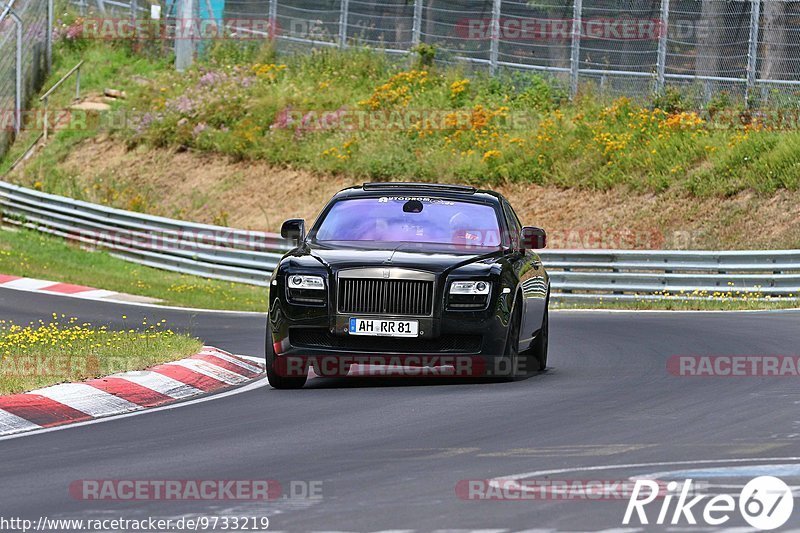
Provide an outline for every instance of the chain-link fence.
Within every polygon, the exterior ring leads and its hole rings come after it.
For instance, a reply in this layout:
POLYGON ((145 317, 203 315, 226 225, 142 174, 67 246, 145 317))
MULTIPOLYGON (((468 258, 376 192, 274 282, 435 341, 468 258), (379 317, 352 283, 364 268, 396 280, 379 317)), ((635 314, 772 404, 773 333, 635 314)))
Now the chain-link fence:
POLYGON ((580 85, 593 84, 603 93, 615 95, 647 96, 673 86, 702 103, 716 98, 756 105, 800 106, 800 0, 513 0, 325 0, 173 0, 190 3, 195 14, 202 10, 226 21, 269 20, 282 48, 309 46, 372 46, 394 52, 408 52, 421 43, 435 46, 439 62, 463 62, 491 70, 518 69, 546 72, 556 77, 575 92, 580 85))
POLYGON ((435 47, 437 61, 467 64, 497 72, 504 69, 538 71, 555 77, 575 94, 580 86, 594 86, 602 94, 642 97, 662 93, 671 87, 679 88, 683 96, 705 105, 716 99, 723 103, 746 103, 750 106, 800 107, 800 0, 382 0, 369 2, 364 0, 73 0, 81 9, 102 12, 129 10, 146 12, 154 4, 161 6, 160 16, 170 25, 185 29, 174 43, 179 67, 186 67, 197 52, 207 49, 201 32, 208 20, 242 40, 274 37, 282 50, 298 50, 322 46, 369 46, 400 54, 411 53, 419 44, 435 47), (187 39, 187 27, 200 33, 187 39))
POLYGON ((49 67, 50 56, 49 5, 48 0, 10 0, 0 10, 0 109, 3 125, 0 135, 0 154, 5 153, 21 125, 24 106, 31 97, 42 85, 49 67))

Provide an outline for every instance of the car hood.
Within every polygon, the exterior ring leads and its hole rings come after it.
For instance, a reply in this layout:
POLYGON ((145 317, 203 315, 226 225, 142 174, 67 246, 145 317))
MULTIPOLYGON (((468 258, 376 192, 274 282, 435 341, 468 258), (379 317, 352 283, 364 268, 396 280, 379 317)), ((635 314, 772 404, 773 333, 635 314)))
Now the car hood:
POLYGON ((333 271, 351 268, 372 267, 385 267, 408 268, 438 273, 448 271, 470 263, 498 257, 504 253, 501 248, 484 248, 468 250, 449 245, 408 243, 390 244, 379 247, 374 243, 309 243, 305 251, 333 271))

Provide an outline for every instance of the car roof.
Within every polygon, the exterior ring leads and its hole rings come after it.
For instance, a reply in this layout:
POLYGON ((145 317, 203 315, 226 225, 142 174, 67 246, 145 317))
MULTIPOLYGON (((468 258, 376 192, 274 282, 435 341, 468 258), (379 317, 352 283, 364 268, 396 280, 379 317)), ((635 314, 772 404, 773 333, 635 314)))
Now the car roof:
POLYGON ((437 197, 454 198, 472 198, 485 201, 497 201, 505 198, 499 193, 466 185, 430 183, 410 182, 384 182, 379 183, 366 183, 362 185, 349 187, 340 191, 333 197, 336 199, 365 196, 373 197, 377 194, 406 195, 432 195, 437 197))

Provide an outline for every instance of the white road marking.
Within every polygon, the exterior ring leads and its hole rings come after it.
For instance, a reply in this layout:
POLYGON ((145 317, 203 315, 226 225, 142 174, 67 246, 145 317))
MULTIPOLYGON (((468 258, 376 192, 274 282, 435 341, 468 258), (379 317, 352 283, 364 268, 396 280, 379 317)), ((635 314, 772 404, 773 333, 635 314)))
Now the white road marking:
POLYGON ((74 296, 86 299, 102 299, 111 297, 120 293, 112 291, 98 289, 96 290, 92 290, 75 293, 74 296))
POLYGON ((246 370, 257 373, 262 373, 263 369, 249 363, 242 361, 223 352, 214 350, 204 349, 199 355, 211 355, 236 365, 246 370))
POLYGON ((770 309, 721 310, 678 310, 656 309, 645 309, 641 310, 629 309, 586 308, 555 308, 551 307, 549 312, 564 313, 597 313, 620 314, 669 314, 673 315, 684 314, 751 314, 755 313, 776 314, 786 313, 787 314, 797 314, 800 308, 770 309))
POLYGON ((167 365, 181 366, 190 370, 221 381, 229 385, 235 385, 240 384, 249 380, 249 378, 235 373, 202 360, 196 360, 188 359, 167 363, 167 365))
POLYGON ((503 488, 507 490, 512 487, 516 490, 522 492, 529 490, 530 488, 515 482, 519 480, 579 472, 591 472, 620 469, 657 467, 666 466, 735 463, 741 464, 751 462, 800 461, 800 457, 774 457, 772 458, 745 458, 733 459, 676 461, 641 463, 616 464, 596 466, 577 467, 535 471, 505 476, 496 477, 489 480, 489 485, 496 488, 503 488))
POLYGON ((258 357, 250 356, 246 355, 236 354, 237 357, 249 360, 263 365, 265 361, 263 357, 258 357))
POLYGON ((201 394, 201 390, 159 373, 150 371, 134 371, 114 375, 109 377, 120 378, 144 387, 175 399, 181 399, 201 394))
MULTIPOLYGON (((91 298, 96 301, 124 306, 149 308, 161 310, 170 310, 191 313, 202 313, 249 317, 262 317, 266 319, 267 313, 261 312, 219 310, 185 307, 161 305, 141 302, 134 302, 110 299, 108 298, 91 298)), ((28 288, 13 286, 15 282, 14 281, 0 284, 0 289, 6 289, 27 292, 33 292, 50 297, 88 299, 81 296, 81 292, 76 295, 50 292, 43 292, 37 288, 32 289, 28 288)), ((56 282, 49 281, 46 286, 50 286, 56 284, 56 282)))
MULTIPOLYGON (((174 306, 163 305, 141 302, 132 302, 112 299, 107 297, 86 298, 83 293, 73 294, 51 293, 43 293, 37 288, 30 288, 15 286, 16 281, 32 281, 27 279, 8 282, 4 284, 0 284, 0 288, 31 292, 37 292, 51 296, 70 298, 90 299, 113 304, 138 307, 189 312, 266 318, 267 312, 221 310, 174 306)), ((659 313, 676 315, 681 314, 710 314, 763 313, 772 314, 789 313, 794 314, 800 311, 800 308, 751 310, 637 310, 590 308, 551 308, 550 312, 561 313, 611 313, 615 314, 626 313, 646 314, 659 313)), ((50 281, 45 286, 53 285, 59 283, 50 281)))
POLYGON ((17 279, 3 284, 2 287, 4 288, 24 290, 33 290, 38 291, 44 288, 53 286, 58 284, 57 282, 27 278, 17 279))
POLYGON ((224 392, 204 396, 193 400, 147 409, 101 418, 54 427, 41 429, 13 435, 9 435, 0 437, 0 441, 23 438, 56 431, 62 431, 84 426, 108 422, 116 420, 135 416, 139 416, 162 411, 176 409, 225 398, 231 396, 248 392, 264 387, 268 387, 268 383, 266 379, 259 379, 251 383, 242 387, 224 392))
POLYGON ((80 383, 70 383, 45 388, 34 391, 31 393, 44 396, 74 409, 95 417, 105 416, 144 409, 143 407, 86 384, 80 383))
POLYGON ((42 427, 40 426, 4 410, 0 410, 0 433, 4 434, 8 434, 39 429, 42 427))

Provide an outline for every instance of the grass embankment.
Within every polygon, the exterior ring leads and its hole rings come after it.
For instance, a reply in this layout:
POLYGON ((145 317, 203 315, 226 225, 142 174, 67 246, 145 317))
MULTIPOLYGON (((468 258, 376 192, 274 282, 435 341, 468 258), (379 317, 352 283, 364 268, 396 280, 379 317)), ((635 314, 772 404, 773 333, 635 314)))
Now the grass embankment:
MULTIPOLYGON (((27 231, 0 231, 0 273, 66 282, 159 299, 163 304, 188 307, 253 311, 264 311, 267 307, 267 289, 182 275, 140 266, 117 259, 102 251, 90 253, 62 240, 27 231)), ((116 88, 121 80, 135 87, 137 83, 144 83, 157 72, 168 69, 168 62, 154 54, 145 55, 134 53, 128 45, 108 45, 60 41, 56 48, 53 71, 45 85, 45 91, 81 60, 86 61, 81 73, 82 94, 90 99, 111 104, 112 110, 105 115, 77 112, 68 115, 62 111, 70 107, 74 93, 71 80, 53 95, 50 102, 51 120, 60 121, 53 127, 51 141, 30 163, 37 171, 36 176, 28 185, 37 189, 85 199, 86 193, 77 181, 67 179, 58 171, 57 162, 67 156, 76 144, 93 137, 115 125, 124 126, 126 118, 133 111, 124 100, 113 102, 100 98, 105 88, 116 88)), ((0 172, 4 172, 30 145, 41 132, 42 107, 36 98, 28 115, 30 119, 20 137, 0 163, 0 172)), ((110 197, 118 194, 112 181, 104 190, 110 197)), ((142 211, 134 197, 129 209, 142 211)))
MULTIPOLYGON (((519 73, 492 78, 456 67, 443 68, 400 62, 369 50, 321 50, 309 55, 276 57, 269 48, 232 51, 236 44, 223 43, 213 49, 210 58, 185 74, 177 74, 157 56, 144 57, 119 44, 61 42, 54 79, 82 57, 103 68, 83 83, 87 92, 100 94, 105 87, 124 88, 129 99, 111 104, 126 120, 106 121, 101 128, 58 131, 48 146, 14 176, 14 180, 39 189, 128 209, 227 225, 231 219, 244 226, 271 230, 293 203, 309 217, 335 182, 393 179, 468 182, 505 191, 526 219, 561 234, 596 232, 658 234, 667 246, 674 231, 692 235, 688 248, 800 247, 797 220, 785 206, 794 204, 800 182, 800 133, 780 130, 757 120, 742 124, 737 109, 724 94, 717 95, 705 110, 694 110, 675 91, 647 102, 607 101, 584 87, 579 98, 569 103, 561 87, 542 76, 519 73), (96 173, 87 152, 114 149, 113 162, 96 173), (192 178, 210 169, 216 171, 195 182, 192 178), (123 143, 128 154, 115 153, 123 143)), ((266 293, 246 303, 226 301, 214 295, 190 303, 153 282, 149 293, 129 283, 127 288, 103 287, 159 297, 178 305, 264 310, 266 293)), ((624 306, 705 308, 706 304, 645 303, 624 306)), ((754 301, 742 304, 749 308, 765 305, 754 301)), ((120 261, 115 269, 136 268, 120 261)), ((159 272, 151 277, 172 276, 159 272)))
MULTIPOLYGON (((507 73, 494 78, 455 67, 413 66, 369 49, 319 50, 309 55, 275 56, 270 48, 243 48, 225 41, 213 48, 208 59, 186 73, 176 73, 162 61, 144 58, 123 45, 91 44, 63 46, 55 76, 81 58, 104 67, 86 76, 87 91, 120 86, 128 92, 129 100, 113 104, 128 114, 125 121, 114 121, 109 127, 132 146, 165 147, 223 154, 238 160, 255 160, 359 179, 454 181, 490 186, 515 183, 595 190, 623 187, 639 192, 679 191, 697 197, 729 196, 747 190, 763 195, 800 188, 800 132, 778 129, 777 114, 751 115, 734 105, 726 94, 718 94, 702 110, 692 109, 687 98, 674 91, 639 104, 623 97, 611 102, 596 95, 588 85, 573 103, 558 84, 535 73, 507 73)), ((142 192, 122 186, 111 177, 91 190, 58 172, 48 172, 76 143, 98 132, 66 131, 58 134, 55 146, 31 165, 26 174, 46 190, 114 199, 127 197, 131 209, 143 208, 142 192)))
POLYGON ((145 114, 137 126, 126 132, 130 144, 177 147, 222 153, 241 159, 264 160, 277 165, 293 165, 328 174, 343 174, 365 179, 412 179, 468 182, 487 186, 515 182, 573 188, 606 189, 618 186, 657 193, 676 188, 697 196, 730 195, 747 189, 768 195, 780 189, 796 190, 800 184, 800 132, 774 130, 770 121, 743 124, 740 111, 725 94, 719 94, 702 110, 694 110, 676 91, 641 104, 622 97, 611 102, 596 96, 588 86, 573 103, 559 86, 538 74, 510 73, 493 78, 458 68, 412 67, 371 50, 321 50, 309 55, 275 57, 268 48, 232 56, 229 43, 222 43, 208 61, 185 75, 159 70, 150 85, 135 89, 132 105, 145 114))
POLYGON ((158 364, 191 356, 201 349, 202 343, 195 339, 168 329, 164 323, 136 325, 136 329, 121 331, 110 331, 106 326, 94 327, 88 323, 79 323, 77 319, 54 315, 49 324, 43 321, 22 326, 0 319, 0 394, 12 394, 59 383, 80 381, 126 371, 142 370, 158 364))
POLYGON ((268 290, 264 288, 188 276, 137 265, 114 257, 103 251, 88 252, 64 240, 25 230, 0 230, 0 273, 64 282, 159 299, 163 304, 186 307, 266 312, 267 306, 268 290))
MULTIPOLYGON (((115 101, 102 98, 105 88, 117 88, 117 83, 122 80, 127 84, 144 83, 158 72, 169 68, 169 63, 165 59, 133 53, 129 46, 109 46, 99 43, 76 46, 60 41, 55 44, 53 58, 53 68, 44 85, 42 93, 50 88, 80 62, 85 61, 81 71, 81 98, 111 105, 118 126, 124 126, 124 112, 127 108, 124 100, 115 101)), ((93 112, 67 111, 74 102, 75 90, 75 77, 74 75, 49 97, 50 149, 37 158, 42 165, 50 164, 76 143, 95 136, 112 125, 93 112)), ((20 135, 0 163, 0 173, 6 173, 12 163, 26 151, 37 136, 43 132, 44 120, 44 108, 38 97, 32 99, 24 116, 25 123, 20 135)))

